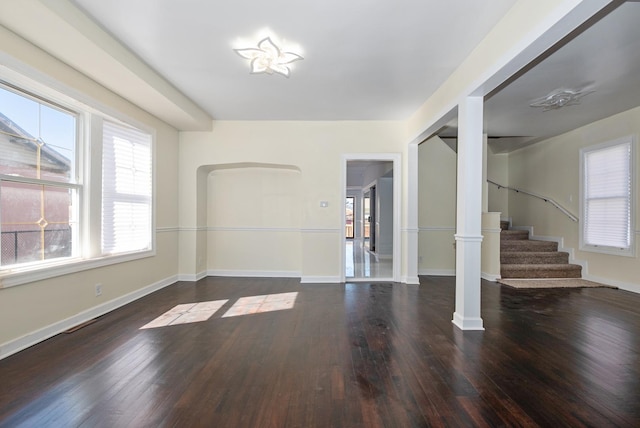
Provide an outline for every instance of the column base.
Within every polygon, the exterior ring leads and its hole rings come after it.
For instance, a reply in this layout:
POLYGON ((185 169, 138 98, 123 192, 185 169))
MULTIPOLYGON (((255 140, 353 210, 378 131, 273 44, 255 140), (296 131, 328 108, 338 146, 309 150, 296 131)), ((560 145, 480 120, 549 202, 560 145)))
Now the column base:
POLYGON ((482 318, 465 318, 461 316, 457 313, 454 313, 452 323, 462 330, 471 330, 482 331, 484 330, 482 318))

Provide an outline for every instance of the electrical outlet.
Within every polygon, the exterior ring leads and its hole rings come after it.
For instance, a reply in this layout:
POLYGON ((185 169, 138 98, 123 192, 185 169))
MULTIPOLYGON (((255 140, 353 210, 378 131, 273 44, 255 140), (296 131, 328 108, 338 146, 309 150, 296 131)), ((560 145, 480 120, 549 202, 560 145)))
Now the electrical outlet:
POLYGON ((95 296, 97 297, 102 295, 102 284, 99 283, 95 285, 95 296))

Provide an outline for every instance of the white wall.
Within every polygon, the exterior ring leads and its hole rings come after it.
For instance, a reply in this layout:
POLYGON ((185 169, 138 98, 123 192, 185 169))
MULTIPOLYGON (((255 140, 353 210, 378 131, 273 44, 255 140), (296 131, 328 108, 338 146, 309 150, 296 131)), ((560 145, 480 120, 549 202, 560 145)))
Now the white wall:
MULTIPOLYGON (((209 257, 198 236, 208 234, 206 221, 198 214, 207 199, 217 197, 208 190, 198 190, 198 170, 202 168, 209 172, 217 166, 247 163, 295 168, 299 170, 300 247, 282 248, 279 265, 291 272, 298 271, 304 280, 337 281, 340 276, 341 227, 344 215, 341 155, 349 153, 401 153, 407 150, 405 129, 400 122, 381 121, 361 122, 317 122, 224 121, 216 122, 212 132, 183 132, 180 136, 180 223, 181 227, 180 272, 184 278, 198 277, 208 270, 236 270, 231 260, 222 261, 209 257), (200 258, 216 265, 201 266, 197 262, 200 258), (328 201, 328 208, 320 207, 320 201, 328 201)), ((233 240, 240 246, 251 245, 251 238, 240 231, 229 231, 226 240, 233 240)), ((247 259, 243 267, 246 272, 258 271, 264 268, 247 259)), ((216 204, 222 202, 215 199, 207 204, 216 204)), ((206 188, 207 181, 200 181, 206 188)), ((295 239, 290 236, 284 240, 295 239)))
MULTIPOLYGON (((509 185, 552 198, 576 215, 580 213, 579 198, 579 152, 581 148, 616 139, 624 136, 633 135, 637 138, 640 134, 640 107, 638 107, 545 141, 513 152, 509 156, 509 185)), ((640 150, 636 150, 636 169, 635 220, 636 256, 630 257, 607 255, 579 250, 579 224, 572 221, 551 205, 540 200, 513 192, 509 193, 509 212, 516 225, 533 226, 535 235, 564 237, 564 246, 575 249, 575 258, 588 262, 586 277, 640 293, 640 264, 638 258, 640 254, 640 233, 638 229, 640 222, 640 199, 637 170, 640 163, 640 150)))
POLYGON ((456 206, 457 154, 438 137, 434 137, 419 145, 418 152, 419 156, 418 183, 419 205, 418 217, 419 235, 419 252, 418 269, 420 274, 449 275, 455 275, 455 259, 454 238, 456 223, 456 206))
MULTIPOLYGON (((509 180, 509 169, 508 154, 493 154, 489 147, 487 159, 487 179, 504 186, 508 186, 509 180)), ((498 189, 498 187, 492 184, 488 184, 488 212, 501 212, 500 218, 506 221, 509 217, 508 190, 504 189, 498 189)))
POLYGON ((157 254, 153 257, 84 271, 7 288, 0 290, 0 357, 14 352, 81 322, 89 319, 155 288, 172 283, 176 280, 178 253, 178 200, 177 196, 178 186, 178 132, 174 129, 117 96, 29 43, 0 27, 0 52, 4 52, 6 66, 17 69, 59 89, 81 96, 83 100, 125 115, 156 130, 156 216, 157 230, 156 234, 157 254), (96 298, 94 288, 96 283, 102 283, 102 296, 96 298))
POLYGON ((240 165, 231 168, 215 170, 209 174, 207 194, 208 210, 207 224, 208 232, 207 266, 210 275, 250 274, 263 276, 299 276, 301 243, 300 238, 300 229, 302 213, 301 205, 302 195, 300 189, 300 171, 295 168, 240 165), (282 257, 282 254, 290 254, 290 257, 282 257))

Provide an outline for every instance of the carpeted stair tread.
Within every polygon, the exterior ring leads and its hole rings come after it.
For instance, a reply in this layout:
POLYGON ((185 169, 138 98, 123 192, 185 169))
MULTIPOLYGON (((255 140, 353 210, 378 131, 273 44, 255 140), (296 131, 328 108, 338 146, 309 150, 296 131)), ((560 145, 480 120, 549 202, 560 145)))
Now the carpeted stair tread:
POLYGON ((500 226, 501 230, 508 230, 509 228, 509 221, 500 220, 500 226))
POLYGON ((532 252, 540 252, 557 251, 558 247, 558 243, 551 241, 523 240, 501 240, 501 251, 532 252))
POLYGON ((529 239, 529 231, 525 230, 502 230, 500 236, 501 240, 524 240, 529 239))
POLYGON ((501 266, 501 277, 504 278, 581 278, 581 266, 573 264, 505 264, 501 266))

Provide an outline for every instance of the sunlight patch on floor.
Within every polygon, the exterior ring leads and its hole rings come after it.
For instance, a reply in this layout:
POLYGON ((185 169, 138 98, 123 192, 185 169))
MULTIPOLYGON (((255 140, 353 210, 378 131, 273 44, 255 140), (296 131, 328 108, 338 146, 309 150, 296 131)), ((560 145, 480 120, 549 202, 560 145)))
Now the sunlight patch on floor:
POLYGON ((139 329, 147 329, 160 327, 206 321, 217 311, 228 302, 228 299, 196 303, 181 304, 174 307, 149 323, 139 329))
MULTIPOLYGON (((227 303, 229 299, 220 300, 195 303, 179 304, 139 329, 147 329, 206 321, 210 318, 227 303)), ((290 292, 265 295, 260 295, 238 298, 236 302, 222 315, 222 318, 276 311, 290 309, 294 307, 298 292, 290 292)))
POLYGON ((239 298, 235 304, 222 316, 223 318, 244 315, 284 310, 293 308, 297 297, 298 292, 291 292, 289 293, 281 293, 275 294, 254 296, 239 298))

